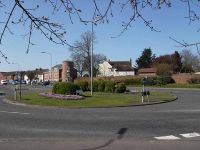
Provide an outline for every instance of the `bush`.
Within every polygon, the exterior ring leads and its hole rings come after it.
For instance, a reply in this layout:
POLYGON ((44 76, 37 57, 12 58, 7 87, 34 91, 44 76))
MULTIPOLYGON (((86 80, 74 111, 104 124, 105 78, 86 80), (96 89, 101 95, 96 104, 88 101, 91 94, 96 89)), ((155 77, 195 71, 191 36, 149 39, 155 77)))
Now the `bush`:
POLYGON ((76 92, 76 90, 80 89, 78 88, 80 87, 70 82, 57 82, 59 83, 55 83, 53 86, 52 92, 56 94, 75 94, 76 92))
POLYGON ((104 92, 105 90, 105 81, 101 80, 99 80, 98 83, 98 91, 100 92, 104 92))
POLYGON ((79 86, 82 91, 89 91, 89 82, 87 81, 81 81, 77 82, 78 87, 79 86))
POLYGON ((172 70, 170 65, 168 64, 159 64, 157 68, 156 74, 159 75, 164 76, 168 76, 172 74, 172 70))
POLYGON ((193 84, 200 84, 200 77, 194 77, 189 80, 188 79, 188 83, 193 84))
MULTIPOLYGON (((93 91, 96 92, 98 91, 98 81, 93 81, 93 91)), ((90 87, 89 89, 91 89, 90 87)))
POLYGON ((52 93, 57 93, 58 86, 59 82, 57 82, 53 84, 52 93))
POLYGON ((118 93, 124 93, 126 90, 126 85, 123 83, 119 83, 115 85, 115 92, 118 93))
POLYGON ((140 77, 137 78, 127 79, 121 81, 126 85, 141 85, 141 82, 142 78, 140 77))
POLYGON ((115 88, 116 82, 114 81, 106 81, 105 84, 105 92, 109 92, 114 93, 115 92, 115 88))

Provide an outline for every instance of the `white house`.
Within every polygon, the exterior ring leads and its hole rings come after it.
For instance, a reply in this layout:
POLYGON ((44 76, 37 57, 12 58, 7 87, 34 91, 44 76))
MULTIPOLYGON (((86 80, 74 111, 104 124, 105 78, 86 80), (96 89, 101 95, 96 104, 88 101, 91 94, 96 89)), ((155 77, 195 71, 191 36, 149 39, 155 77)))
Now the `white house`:
POLYGON ((99 64, 99 75, 97 75, 101 77, 106 76, 126 76, 133 75, 131 76, 135 75, 134 69, 133 69, 132 65, 131 60, 129 61, 105 61, 101 64, 99 64))

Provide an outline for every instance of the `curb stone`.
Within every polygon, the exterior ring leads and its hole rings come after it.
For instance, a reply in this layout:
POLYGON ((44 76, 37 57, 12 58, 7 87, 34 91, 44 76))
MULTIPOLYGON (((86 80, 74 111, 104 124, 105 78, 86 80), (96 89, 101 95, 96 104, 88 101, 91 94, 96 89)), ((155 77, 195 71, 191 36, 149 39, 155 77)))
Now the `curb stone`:
POLYGON ((120 106, 109 106, 105 107, 107 106, 101 107, 72 107, 56 106, 50 106, 34 105, 22 103, 16 101, 12 101, 5 98, 2 100, 6 103, 20 106, 31 106, 35 107, 33 106, 38 107, 53 107, 60 108, 73 109, 77 109, 92 108, 113 108, 128 107, 132 107, 143 106, 154 105, 166 103, 175 101, 179 98, 176 96, 173 97, 175 98, 168 100, 164 100, 157 102, 153 102, 147 103, 149 102, 144 103, 134 104, 125 106, 121 105, 122 106, 118 105, 120 106))

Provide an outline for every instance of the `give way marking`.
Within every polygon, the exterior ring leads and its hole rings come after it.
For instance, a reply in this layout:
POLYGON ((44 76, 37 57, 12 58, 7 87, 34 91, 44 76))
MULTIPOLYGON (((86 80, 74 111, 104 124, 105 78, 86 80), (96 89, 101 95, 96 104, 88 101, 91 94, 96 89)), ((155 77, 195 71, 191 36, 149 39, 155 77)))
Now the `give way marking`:
POLYGON ((200 137, 200 134, 195 132, 191 133, 181 134, 180 135, 186 138, 200 137))
POLYGON ((17 112, 3 111, 0 111, 0 113, 5 113, 12 114, 16 114, 25 115, 29 115, 31 113, 27 113, 17 112))
POLYGON ((155 137, 155 139, 160 140, 179 140, 180 138, 173 135, 167 135, 169 136, 165 136, 155 137))

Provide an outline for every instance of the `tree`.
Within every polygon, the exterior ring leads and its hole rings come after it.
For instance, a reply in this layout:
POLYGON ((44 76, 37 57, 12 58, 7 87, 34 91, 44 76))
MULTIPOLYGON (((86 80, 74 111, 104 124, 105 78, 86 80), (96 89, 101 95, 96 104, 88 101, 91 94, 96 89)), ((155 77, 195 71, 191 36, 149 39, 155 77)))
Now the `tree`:
POLYGON ((27 73, 26 74, 30 81, 30 84, 31 82, 35 77, 35 71, 27 71, 27 73))
POLYGON ((182 68, 182 72, 188 72, 199 71, 200 69, 200 61, 198 57, 199 56, 194 55, 190 50, 186 49, 182 51, 181 54, 183 67, 182 68))
MULTIPOLYGON (((151 19, 147 19, 143 14, 149 9, 155 10, 159 10, 164 7, 170 8, 175 1, 167 0, 119 0, 105 0, 107 1, 90 0, 88 5, 91 4, 90 15, 91 13, 90 19, 85 19, 84 16, 87 16, 83 8, 79 5, 78 6, 78 1, 72 0, 49 0, 39 1, 41 0, 34 1, 30 6, 30 1, 16 0, 0 0, 1 17, 6 19, 0 21, 2 28, 0 32, 0 45, 4 44, 3 43, 3 38, 5 34, 9 33, 13 34, 11 26, 16 25, 20 25, 25 28, 22 33, 27 41, 27 54, 29 51, 31 46, 34 45, 32 41, 32 36, 35 32, 39 32, 43 37, 56 44, 67 45, 71 47, 73 46, 66 41, 66 34, 68 29, 60 22, 51 18, 55 18, 61 14, 65 14, 67 19, 73 24, 74 22, 74 18, 78 18, 81 23, 86 24, 92 24, 96 25, 104 23, 109 23, 111 17, 117 17, 115 12, 120 11, 124 16, 122 23, 122 28, 119 34, 120 36, 131 26, 134 21, 141 20, 150 30, 154 31, 159 32, 154 26, 151 19), (42 13, 44 8, 40 7, 42 6, 49 9, 52 11, 51 16, 48 16, 44 13, 40 14, 42 13), (130 15, 128 15, 124 10, 130 10, 130 15), (121 8, 116 11, 112 10, 118 7, 117 6, 121 8), (102 3, 104 3, 103 6, 105 7, 101 7, 102 3)), ((188 16, 186 16, 190 22, 195 21, 199 21, 198 9, 194 9, 199 6, 199 2, 193 2, 193 0, 179 0, 183 5, 188 5, 188 16)), ((1 48, 0 50, 4 59, 7 60, 7 57, 3 54, 1 48)), ((199 43, 195 43, 198 45, 199 43)))
MULTIPOLYGON (((81 37, 80 41, 76 41, 74 44, 74 46, 69 48, 69 49, 71 53, 71 57, 74 62, 75 67, 82 77, 82 75, 83 71, 87 71, 91 76, 91 58, 92 40, 94 44, 96 42, 96 38, 95 34, 92 34, 92 32, 88 31, 81 35, 81 37)), ((104 62, 102 61, 106 60, 106 56, 105 56, 102 54, 93 54, 93 64, 94 70, 93 68, 95 74, 93 75, 95 75, 98 68, 98 64, 104 62)))
POLYGON ((180 72, 182 67, 181 57, 178 51, 174 51, 176 52, 173 54, 172 54, 171 58, 172 56, 172 68, 174 73, 180 72))
POLYGON ((157 65, 163 64, 167 64, 171 66, 171 71, 172 69, 173 73, 181 72, 180 71, 182 67, 181 57, 178 51, 176 51, 172 54, 162 55, 158 57, 155 58, 153 62, 152 66, 157 67, 159 66, 157 65))
POLYGON ((162 76, 170 76, 172 74, 171 67, 169 64, 159 64, 157 67, 157 69, 156 74, 162 76))
POLYGON ((142 54, 136 61, 137 66, 136 67, 137 69, 144 68, 150 68, 152 65, 153 60, 155 59, 155 55, 153 54, 152 53, 152 52, 151 48, 147 48, 143 50, 142 54))

